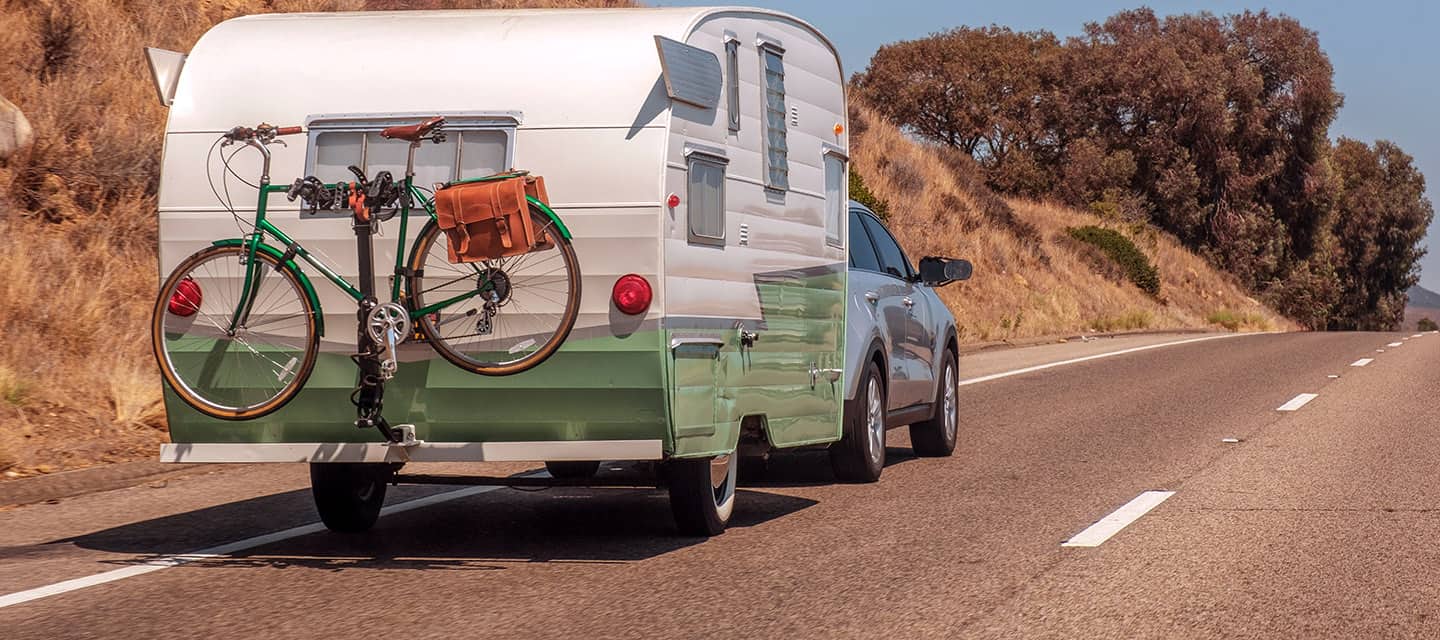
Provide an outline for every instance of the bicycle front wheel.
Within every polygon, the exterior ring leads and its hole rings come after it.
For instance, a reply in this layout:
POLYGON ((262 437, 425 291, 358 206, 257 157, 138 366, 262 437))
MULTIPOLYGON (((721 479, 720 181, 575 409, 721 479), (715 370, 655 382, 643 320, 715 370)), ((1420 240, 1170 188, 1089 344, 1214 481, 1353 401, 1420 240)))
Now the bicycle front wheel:
POLYGON ((578 316, 581 286, 578 260, 569 240, 561 235, 550 218, 533 205, 529 208, 533 223, 554 245, 515 256, 481 262, 454 264, 449 262, 447 240, 433 219, 424 228, 414 246, 410 260, 413 273, 408 286, 412 309, 424 311, 428 305, 436 307, 417 318, 417 324, 440 356, 463 369, 477 374, 497 376, 510 375, 535 367, 555 353, 568 336, 578 316))
POLYGON ((249 250, 241 246, 209 247, 187 258, 172 272, 162 287, 152 316, 152 339, 155 356, 166 381, 182 401, 206 415, 225 420, 250 420, 276 411, 296 395, 312 371, 319 351, 314 309, 295 274, 271 255, 256 251, 251 278, 253 294, 240 323, 232 328, 233 319, 244 300, 249 250))

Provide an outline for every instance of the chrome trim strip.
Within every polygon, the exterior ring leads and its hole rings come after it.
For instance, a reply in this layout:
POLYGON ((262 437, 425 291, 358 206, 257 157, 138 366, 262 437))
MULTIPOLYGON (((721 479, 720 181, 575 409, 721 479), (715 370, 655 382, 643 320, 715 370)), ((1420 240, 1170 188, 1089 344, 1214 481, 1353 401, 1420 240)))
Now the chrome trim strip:
POLYGON ((175 443, 161 445, 160 461, 164 463, 257 463, 280 462, 468 462, 521 461, 659 460, 664 458, 663 441, 653 440, 534 441, 530 442, 472 442, 422 443, 411 446, 395 446, 379 443, 175 443))

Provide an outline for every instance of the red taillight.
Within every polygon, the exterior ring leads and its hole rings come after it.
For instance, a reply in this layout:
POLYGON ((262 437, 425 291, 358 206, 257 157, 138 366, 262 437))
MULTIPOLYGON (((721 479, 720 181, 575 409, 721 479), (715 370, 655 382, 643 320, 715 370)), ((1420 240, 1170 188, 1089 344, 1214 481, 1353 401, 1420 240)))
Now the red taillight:
POLYGON ((177 284, 174 292, 168 302, 168 309, 170 313, 184 317, 190 316, 197 312, 203 299, 203 295, 200 286, 192 279, 188 277, 177 284))
POLYGON ((646 279, 636 274, 627 274, 617 280, 612 291, 612 299, 617 309, 628 315, 637 315, 647 312, 652 300, 652 288, 646 279))

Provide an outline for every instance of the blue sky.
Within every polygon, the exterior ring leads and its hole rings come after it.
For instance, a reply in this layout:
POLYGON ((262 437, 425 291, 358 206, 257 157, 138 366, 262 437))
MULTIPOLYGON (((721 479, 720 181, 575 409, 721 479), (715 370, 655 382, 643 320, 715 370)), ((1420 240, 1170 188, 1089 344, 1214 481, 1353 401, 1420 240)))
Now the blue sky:
MULTIPOLYGON (((1337 89, 1346 95, 1345 105, 1331 129, 1332 137, 1346 136, 1369 142, 1379 139, 1393 140, 1414 157, 1428 178, 1428 194, 1433 203, 1440 192, 1440 84, 1437 80, 1440 59, 1440 9, 1419 1, 1377 0, 1366 2, 1323 0, 1187 2, 1171 1, 1130 2, 1055 0, 1011 0, 1000 2, 981 2, 934 0, 891 0, 884 2, 805 0, 755 0, 751 3, 791 13, 816 25, 839 47, 847 75, 864 68, 873 52, 884 43, 920 37, 952 26, 1001 24, 1020 30, 1046 29, 1062 37, 1078 34, 1085 22, 1098 21, 1121 10, 1147 5, 1163 15, 1204 11, 1220 14, 1263 9, 1292 16, 1319 34, 1321 45, 1332 59, 1337 89)), ((1440 292, 1440 225, 1432 225, 1427 243, 1433 250, 1423 260, 1421 285, 1440 292)), ((657 5, 714 5, 714 0, 651 0, 657 5)))

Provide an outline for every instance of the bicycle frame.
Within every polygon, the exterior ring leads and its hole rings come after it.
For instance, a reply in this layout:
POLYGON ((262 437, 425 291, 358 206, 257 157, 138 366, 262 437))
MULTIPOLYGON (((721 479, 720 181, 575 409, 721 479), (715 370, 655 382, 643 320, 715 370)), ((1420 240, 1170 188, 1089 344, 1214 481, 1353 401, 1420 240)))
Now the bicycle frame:
MULTIPOLYGON (((255 219, 255 232, 239 241, 247 250, 247 265, 241 300, 226 331, 232 335, 247 319, 255 298, 255 256, 269 236, 286 249, 279 257, 281 265, 297 257, 317 270, 335 286, 347 294, 359 304, 364 301, 365 295, 360 288, 349 282, 323 261, 316 257, 267 219, 268 202, 271 195, 288 192, 289 185, 272 185, 270 179, 271 154, 264 144, 251 140, 246 144, 261 151, 263 162, 255 219)), ((396 241, 395 262, 391 285, 390 302, 401 302, 401 274, 405 274, 407 227, 412 208, 405 203, 399 212, 400 224, 396 241)), ((415 152, 420 142, 411 143, 403 186, 411 196, 411 201, 419 203, 432 220, 437 219, 433 201, 413 185, 415 152)), ((418 309, 406 308, 411 320, 434 313, 480 294, 484 287, 480 287, 418 309)), ((530 205, 539 208, 555 225, 555 230, 567 239, 571 238, 570 232, 553 210, 539 200, 526 196, 530 205)), ((470 182, 495 179, 495 175, 457 181, 470 182)), ((472 262, 472 268, 480 275, 481 269, 472 262)), ((301 281, 308 285, 308 279, 300 272, 301 281)), ((321 313, 315 298, 317 316, 321 313)), ((336 184, 325 184, 326 188, 334 188, 336 184)))

